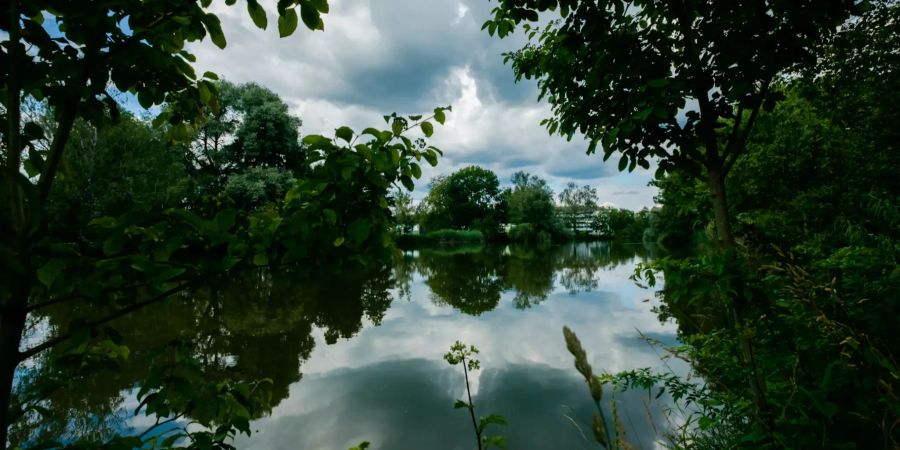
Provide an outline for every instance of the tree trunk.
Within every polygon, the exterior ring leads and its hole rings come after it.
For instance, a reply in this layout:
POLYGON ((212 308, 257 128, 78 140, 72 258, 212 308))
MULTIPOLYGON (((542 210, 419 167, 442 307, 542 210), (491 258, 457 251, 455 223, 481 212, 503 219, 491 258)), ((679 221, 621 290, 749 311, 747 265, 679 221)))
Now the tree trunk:
POLYGON ((774 434, 774 422, 771 410, 767 401, 765 382, 760 371, 752 337, 747 329, 744 313, 747 306, 744 294, 744 283, 735 253, 731 251, 735 246, 735 240, 732 231, 727 205, 727 197, 725 189, 725 172, 718 170, 709 170, 709 178, 708 183, 711 190, 718 245, 726 252, 725 256, 727 265, 726 272, 737 276, 730 284, 732 288, 736 293, 732 298, 732 318, 734 322, 734 327, 739 336, 740 350, 740 356, 744 364, 750 368, 750 373, 747 380, 758 410, 758 418, 766 429, 771 439, 774 434))
POLYGON ((14 290, 10 303, 0 310, 0 449, 7 449, 8 430, 13 415, 11 410, 12 402, 12 394, 15 372, 20 360, 19 348, 26 321, 26 307, 27 290, 23 286, 14 290))
POLYGON ((733 236, 728 212, 724 173, 719 170, 709 170, 709 175, 708 184, 711 190, 717 237, 717 240, 721 248, 732 248, 736 244, 733 236))

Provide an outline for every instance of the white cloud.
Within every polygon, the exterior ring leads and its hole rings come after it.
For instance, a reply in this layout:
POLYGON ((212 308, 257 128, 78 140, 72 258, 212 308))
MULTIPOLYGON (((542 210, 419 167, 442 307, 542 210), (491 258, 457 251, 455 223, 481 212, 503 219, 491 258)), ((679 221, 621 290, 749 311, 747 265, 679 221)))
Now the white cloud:
MULTIPOLYGON (((551 115, 548 105, 537 102, 534 82, 514 83, 511 68, 503 66, 501 53, 521 46, 522 36, 497 40, 479 29, 489 13, 489 5, 476 1, 409 2, 398 0, 343 0, 330 2, 331 11, 324 16, 326 32, 314 32, 301 28, 290 38, 279 39, 277 35, 274 0, 263 3, 269 13, 269 30, 257 30, 242 7, 218 7, 228 45, 224 51, 207 42, 195 47, 199 70, 212 70, 234 82, 256 81, 278 93, 304 121, 302 133, 332 134, 336 126, 348 125, 356 129, 384 125, 381 115, 396 111, 401 114, 427 113, 432 107, 453 104, 445 126, 437 128, 432 142, 446 153, 437 168, 425 167, 421 188, 431 178, 475 163, 495 171, 504 183, 514 171, 524 170, 545 178, 557 192, 569 181, 597 186, 603 200, 628 208, 651 206, 655 190, 646 186, 652 175, 642 171, 619 176, 613 166, 603 164, 599 155, 585 155, 586 143, 577 136, 571 143, 557 136, 549 136, 538 122, 551 115), (617 191, 638 191, 628 195, 611 195, 617 191)), ((424 195, 421 189, 414 194, 417 199, 424 195)))

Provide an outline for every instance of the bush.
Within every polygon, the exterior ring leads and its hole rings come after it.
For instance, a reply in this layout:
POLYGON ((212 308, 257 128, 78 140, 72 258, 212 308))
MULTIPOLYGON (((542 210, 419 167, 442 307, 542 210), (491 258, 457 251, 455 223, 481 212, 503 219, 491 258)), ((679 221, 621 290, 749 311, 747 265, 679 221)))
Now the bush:
POLYGON ((482 232, 478 230, 465 230, 444 229, 427 232, 417 235, 402 235, 397 238, 397 243, 402 246, 407 245, 436 244, 480 243, 484 241, 484 236, 482 232))

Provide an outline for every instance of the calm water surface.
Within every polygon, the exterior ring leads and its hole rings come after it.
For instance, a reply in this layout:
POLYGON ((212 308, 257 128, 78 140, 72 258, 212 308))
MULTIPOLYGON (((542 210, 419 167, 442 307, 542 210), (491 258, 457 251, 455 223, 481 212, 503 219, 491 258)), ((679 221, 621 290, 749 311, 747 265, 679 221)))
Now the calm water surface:
MULTIPOLYGON (((593 405, 584 382, 573 368, 573 359, 566 350, 561 331, 565 324, 578 333, 596 373, 643 367, 663 368, 658 352, 639 338, 639 332, 666 343, 675 343, 675 324, 659 322, 652 308, 657 303, 651 291, 640 289, 629 278, 636 264, 652 257, 644 247, 594 243, 565 245, 543 250, 521 247, 436 249, 407 252, 390 266, 364 273, 311 277, 292 272, 252 273, 216 283, 192 293, 193 301, 168 301, 115 325, 127 335, 136 356, 175 338, 191 340, 208 367, 250 379, 271 378, 274 382, 272 414, 253 422, 254 435, 237 440, 238 449, 346 449, 368 439, 374 449, 473 449, 475 444, 467 411, 453 409, 454 400, 466 396, 462 368, 445 363, 442 356, 456 339, 479 347, 482 370, 470 375, 478 414, 504 414, 510 425, 492 430, 507 436, 510 449, 565 449, 596 448, 589 426, 593 405)), ((49 433, 80 427, 79 433, 101 433, 128 428, 138 432, 153 423, 148 417, 133 417, 135 384, 144 375, 140 366, 81 385, 77 399, 55 399, 62 423, 46 425, 49 433)), ((616 394, 622 427, 636 448, 652 449, 666 426, 659 404, 644 393, 616 394)))

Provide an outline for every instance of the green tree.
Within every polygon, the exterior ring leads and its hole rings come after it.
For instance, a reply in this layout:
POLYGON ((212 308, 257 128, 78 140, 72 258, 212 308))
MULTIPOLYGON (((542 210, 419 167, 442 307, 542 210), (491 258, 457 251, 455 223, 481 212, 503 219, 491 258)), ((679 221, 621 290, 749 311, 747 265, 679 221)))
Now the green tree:
POLYGON ((47 224, 53 234, 75 237, 82 234, 91 220, 104 216, 117 216, 130 211, 159 212, 167 208, 180 206, 187 196, 189 180, 181 163, 180 148, 172 144, 157 130, 152 129, 148 124, 130 116, 124 116, 114 125, 98 128, 84 121, 76 122, 59 170, 60 174, 47 200, 47 224))
POLYGON ((817 50, 849 16, 861 11, 862 3, 854 0, 769 2, 755 6, 726 0, 690 0, 667 2, 633 2, 621 0, 585 1, 577 0, 501 0, 484 26, 493 35, 508 36, 522 21, 531 43, 505 57, 511 63, 517 79, 537 79, 542 98, 549 99, 554 116, 544 121, 550 132, 572 137, 578 131, 590 139, 589 154, 602 144, 605 159, 619 152, 619 170, 650 167, 649 159, 657 159, 660 173, 678 170, 703 179, 710 189, 718 238, 727 248, 734 245, 725 192, 725 177, 743 152, 761 108, 770 108, 780 97, 772 86, 779 76, 815 62, 817 50), (530 25, 539 20, 539 12, 558 10, 561 17, 542 26, 530 25))
MULTIPOLYGON (((219 93, 218 111, 206 110, 207 117, 197 128, 189 148, 186 152, 187 166, 192 174, 200 194, 215 195, 231 182, 230 178, 256 167, 272 168, 287 173, 280 178, 304 176, 308 169, 305 152, 299 138, 299 131, 302 121, 289 113, 287 106, 276 93, 255 83, 248 83, 237 85, 224 81, 214 83, 219 93)), ((260 170, 250 177, 259 178, 260 170)), ((276 170, 267 170, 266 173, 275 174, 276 170)))
MULTIPOLYGON (((897 265, 900 213, 897 149, 897 111, 884 94, 896 90, 900 81, 900 60, 895 51, 900 35, 897 25, 900 14, 897 2, 885 2, 848 24, 825 46, 814 71, 782 88, 786 98, 768 112, 761 113, 744 155, 734 166, 727 189, 737 235, 749 255, 742 272, 724 271, 722 261, 702 248, 696 257, 670 258, 663 263, 666 278, 664 315, 675 316, 695 366, 739 414, 727 424, 740 432, 735 442, 758 442, 771 431, 758 422, 753 392, 745 388, 751 366, 733 354, 744 336, 751 335, 766 398, 778 415, 772 416, 775 443, 782 448, 892 448, 900 439, 897 430, 882 418, 895 417, 900 409, 897 380, 899 347, 892 335, 900 305, 897 265), (731 326, 734 317, 721 305, 736 295, 748 298, 746 316, 755 318, 737 331, 731 326), (741 276, 743 289, 736 293, 727 277, 741 276)), ((659 181, 664 216, 675 217, 666 225, 699 231, 714 218, 708 206, 699 202, 707 193, 694 180, 670 175, 659 181)))
POLYGON ((553 200, 553 192, 544 180, 534 175, 519 171, 513 174, 511 178, 513 186, 506 199, 510 224, 532 224, 543 230, 552 230, 555 222, 555 206, 553 200))
POLYGON ((392 211, 394 219, 400 233, 411 233, 414 227, 418 222, 418 214, 412 203, 412 197, 407 193, 397 189, 393 196, 393 204, 392 211))
POLYGON ((596 189, 588 185, 579 187, 574 182, 570 182, 562 192, 558 195, 559 205, 559 215, 562 221, 571 231, 573 236, 577 236, 580 233, 590 228, 593 217, 598 208, 597 201, 597 194, 596 189))
POLYGON ((470 166, 459 170, 446 177, 438 177, 432 180, 429 193, 423 202, 425 210, 423 224, 430 230, 445 228, 468 229, 479 229, 487 235, 495 234, 505 215, 501 203, 499 181, 496 175, 492 171, 476 166, 470 166))
MULTIPOLYGON (((335 137, 305 136, 306 160, 317 167, 307 177, 294 184, 279 207, 243 213, 227 208, 206 216, 178 207, 152 215, 135 209, 120 216, 95 219, 85 240, 74 242, 49 233, 47 205, 77 119, 81 118, 98 127, 117 121, 120 111, 110 91, 131 93, 144 108, 166 104, 153 124, 165 127, 169 138, 186 142, 207 111, 219 111, 215 73, 196 74, 191 64, 196 58, 185 45, 209 37, 218 48, 226 45, 219 21, 208 0, 181 0, 161 3, 126 0, 86 3, 13 0, 5 3, 0 29, 6 37, 2 45, 3 149, 0 185, 0 383, 0 447, 6 448, 9 425, 32 411, 40 411, 40 389, 14 393, 15 373, 22 362, 62 345, 66 356, 49 362, 88 375, 98 365, 118 364, 129 356, 128 348, 107 325, 114 320, 186 289, 197 279, 242 268, 309 259, 323 265, 355 256, 383 253, 390 242, 387 191, 396 182, 412 189, 413 180, 421 176, 420 160, 435 164, 439 150, 403 136, 411 127, 420 128, 429 137, 433 131, 432 119, 443 124, 445 108, 438 108, 430 118, 386 116, 390 130, 366 129, 359 136, 346 126, 335 130, 335 137), (97 314, 89 321, 72 321, 35 345, 22 349, 26 324, 39 310, 64 302, 78 303, 97 314), (54 115, 53 126, 46 128, 22 115, 22 101, 45 101, 54 115), (50 37, 44 22, 53 21, 60 33, 50 37), (37 145, 47 135, 48 146, 37 145)), ((265 382, 220 383, 203 377, 202 365, 186 349, 173 345, 151 366, 151 375, 138 394, 148 415, 186 414, 203 428, 189 432, 190 447, 215 447, 239 431, 249 433, 249 411, 263 411, 267 406, 265 382)), ((321 15, 329 10, 327 0, 284 0, 277 3, 279 35, 293 34, 300 20, 310 29, 324 29, 321 15)), ((266 29, 267 13, 256 0, 244 3, 255 25, 266 29)), ((127 449, 149 444, 139 436, 119 436, 103 443, 127 449)), ((249 147, 242 148, 248 160, 258 156, 249 147)), ((172 446, 171 438, 160 445, 172 446)))
POLYGON ((289 171, 275 167, 251 167, 228 177, 222 195, 229 205, 244 210, 250 210, 266 204, 275 203, 283 200, 286 194, 294 184, 296 180, 289 171))

